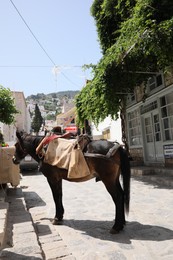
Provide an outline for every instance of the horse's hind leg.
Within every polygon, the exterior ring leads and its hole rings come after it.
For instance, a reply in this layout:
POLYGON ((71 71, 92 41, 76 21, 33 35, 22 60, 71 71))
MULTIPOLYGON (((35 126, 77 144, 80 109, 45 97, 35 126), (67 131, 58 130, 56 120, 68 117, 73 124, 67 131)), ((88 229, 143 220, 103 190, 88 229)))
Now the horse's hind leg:
POLYGON ((49 184, 52 192, 53 197, 55 204, 55 217, 52 223, 55 225, 61 224, 63 219, 64 211, 64 209, 62 201, 62 180, 58 180, 58 182, 56 179, 56 181, 49 178, 47 178, 49 184))
POLYGON ((115 222, 111 230, 110 231, 111 234, 115 234, 122 230, 124 228, 125 222, 124 202, 124 194, 121 186, 119 180, 116 180, 116 182, 104 182, 104 183, 114 202, 115 206, 115 222))
MULTIPOLYGON (((116 209, 115 218, 115 222, 110 232, 113 234, 118 232, 122 230, 124 228, 125 222, 125 218, 124 201, 124 193, 119 181, 119 179, 116 184, 116 190, 115 201, 116 209)), ((114 196, 113 199, 114 201, 114 196)))

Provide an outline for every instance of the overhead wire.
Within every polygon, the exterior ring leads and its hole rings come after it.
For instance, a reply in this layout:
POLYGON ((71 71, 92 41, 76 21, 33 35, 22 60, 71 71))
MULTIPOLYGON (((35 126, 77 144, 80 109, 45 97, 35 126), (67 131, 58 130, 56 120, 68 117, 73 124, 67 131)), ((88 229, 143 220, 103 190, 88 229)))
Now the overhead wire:
MULTIPOLYGON (((32 67, 30 68, 35 67, 37 68, 38 66, 38 68, 43 67, 43 68, 45 67, 49 68, 47 67, 51 68, 53 66, 47 65, 0 65, 0 67, 10 67, 8 68, 13 67, 11 68, 15 67, 13 68, 17 67, 15 68, 20 67, 20 68, 25 67, 32 67)), ((56 65, 57 68, 70 68, 68 67, 73 68, 81 68, 84 66, 80 65, 69 65, 71 66, 67 65, 60 65, 62 66, 58 65, 58 66, 56 65)))
POLYGON ((39 45, 49 59, 55 67, 56 65, 56 64, 47 52, 43 46, 32 31, 28 24, 27 24, 25 20, 17 8, 15 4, 14 4, 12 0, 10 0, 10 1, 19 15, 26 26, 32 35, 39 45))
MULTIPOLYGON (((50 56, 43 46, 33 32, 23 17, 16 6, 12 0, 10 0, 11 3, 24 23, 30 32, 31 34, 34 38, 40 47, 43 51, 54 66, 54 67, 58 67, 54 61, 50 56)), ((76 86, 78 84, 76 84, 72 81, 61 71, 61 74, 70 82, 76 86)), ((28 67, 33 67, 31 66, 25 66, 28 67)), ((43 66, 41 67, 45 67, 47 66, 43 66)), ((1 65, 0 67, 2 67, 1 65)), ((9 67, 11 67, 10 65, 9 67)))

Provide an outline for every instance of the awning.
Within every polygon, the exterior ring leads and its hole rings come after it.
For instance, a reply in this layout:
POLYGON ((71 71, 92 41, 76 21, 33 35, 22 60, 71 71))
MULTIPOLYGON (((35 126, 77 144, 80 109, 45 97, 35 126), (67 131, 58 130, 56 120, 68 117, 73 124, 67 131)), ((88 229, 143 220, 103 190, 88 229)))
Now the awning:
POLYGON ((57 125, 62 125, 66 126, 75 118, 76 114, 75 115, 76 109, 74 106, 73 108, 68 111, 65 113, 59 114, 56 118, 57 125))

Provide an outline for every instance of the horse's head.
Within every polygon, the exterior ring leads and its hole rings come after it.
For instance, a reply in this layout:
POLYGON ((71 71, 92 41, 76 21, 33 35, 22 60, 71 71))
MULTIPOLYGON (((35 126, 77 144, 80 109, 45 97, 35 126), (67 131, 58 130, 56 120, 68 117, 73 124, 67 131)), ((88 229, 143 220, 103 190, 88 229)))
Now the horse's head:
POLYGON ((20 162, 28 153, 24 145, 25 134, 22 132, 16 131, 16 136, 18 140, 15 145, 15 153, 12 159, 13 163, 15 164, 19 164, 20 162))

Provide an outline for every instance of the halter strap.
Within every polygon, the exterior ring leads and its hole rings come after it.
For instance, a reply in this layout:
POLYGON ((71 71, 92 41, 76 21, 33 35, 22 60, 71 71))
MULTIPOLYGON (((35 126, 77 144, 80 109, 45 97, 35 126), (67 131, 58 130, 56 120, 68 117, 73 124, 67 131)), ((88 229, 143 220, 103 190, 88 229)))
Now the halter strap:
POLYGON ((25 148, 24 149, 19 141, 18 144, 24 155, 26 156, 28 153, 25 148))

